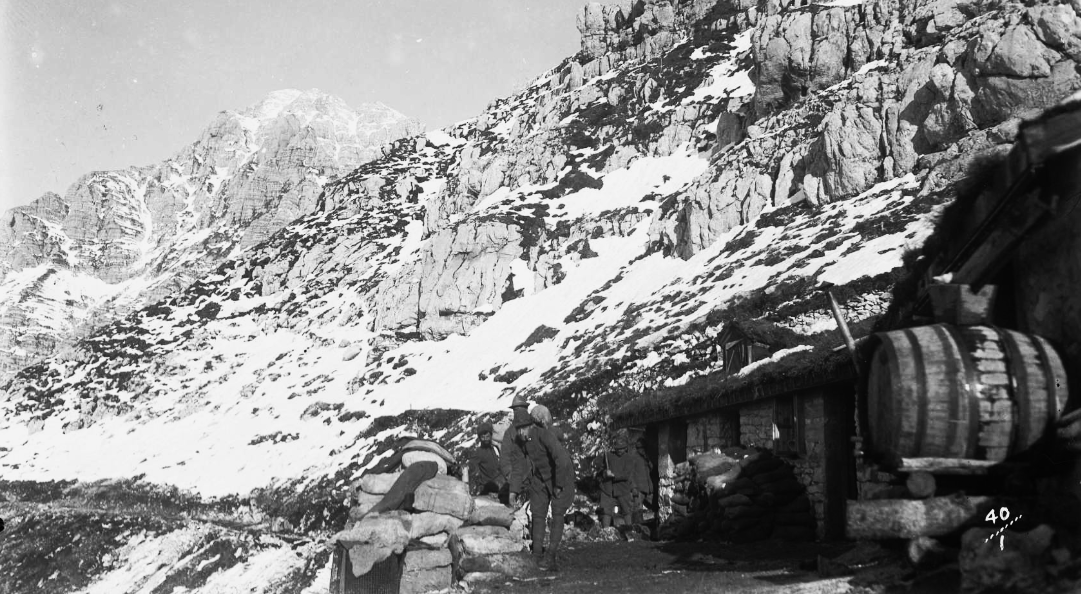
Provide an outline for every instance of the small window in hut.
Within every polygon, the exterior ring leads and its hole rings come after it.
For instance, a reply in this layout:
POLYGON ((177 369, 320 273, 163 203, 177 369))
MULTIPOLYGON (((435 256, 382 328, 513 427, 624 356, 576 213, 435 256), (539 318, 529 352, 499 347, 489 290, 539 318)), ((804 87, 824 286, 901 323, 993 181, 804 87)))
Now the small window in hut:
POLYGON ((805 453, 802 440, 803 426, 802 412, 798 399, 792 396, 782 396, 775 399, 774 420, 774 452, 797 455, 805 453))

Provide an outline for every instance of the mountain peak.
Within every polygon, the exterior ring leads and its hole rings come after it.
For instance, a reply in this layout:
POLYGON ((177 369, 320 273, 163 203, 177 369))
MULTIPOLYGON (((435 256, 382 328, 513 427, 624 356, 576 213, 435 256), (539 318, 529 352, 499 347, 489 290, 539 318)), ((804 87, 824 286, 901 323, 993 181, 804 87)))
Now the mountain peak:
POLYGON ((339 109, 350 109, 342 99, 313 88, 305 91, 294 89, 284 89, 271 92, 260 102, 247 108, 243 113, 261 120, 273 119, 281 115, 297 109, 324 108, 332 106, 339 109))
POLYGON ((284 89, 271 92, 261 101, 241 110, 227 113, 240 121, 243 126, 253 131, 273 120, 290 115, 295 117, 306 124, 318 118, 326 118, 345 123, 352 129, 358 122, 385 123, 401 120, 408 120, 407 116, 381 103, 366 103, 353 107, 340 98, 315 88, 306 90, 284 89))

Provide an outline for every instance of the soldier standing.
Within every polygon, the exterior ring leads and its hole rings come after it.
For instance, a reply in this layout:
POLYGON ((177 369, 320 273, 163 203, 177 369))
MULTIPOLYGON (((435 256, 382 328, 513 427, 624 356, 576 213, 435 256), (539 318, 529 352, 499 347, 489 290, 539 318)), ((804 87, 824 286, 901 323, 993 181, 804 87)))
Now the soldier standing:
POLYGON ((515 461, 510 480, 510 503, 515 506, 520 494, 528 493, 531 517, 532 553, 537 556, 545 555, 540 566, 553 571, 559 570, 556 555, 562 539, 565 513, 574 496, 574 474, 571 459, 568 453, 551 432, 537 425, 532 417, 524 409, 515 412, 516 446, 522 456, 515 461), (548 550, 543 549, 546 520, 550 507, 553 519, 548 550), (531 478, 527 490, 523 488, 526 477, 531 478))
POLYGON ((601 527, 606 528, 612 526, 616 518, 621 519, 623 524, 630 524, 632 520, 633 460, 627 453, 627 438, 621 435, 614 438, 609 453, 602 461, 605 465, 600 477, 601 481, 601 527))
POLYGON ((500 453, 492 443, 493 427, 490 422, 484 422, 478 428, 478 446, 471 456, 469 462, 469 477, 471 490, 473 495, 498 494, 506 481, 500 462, 500 453))
POLYGON ((643 508, 651 505, 653 494, 652 467, 646 454, 644 439, 639 438, 636 442, 636 451, 631 456, 634 470, 632 478, 632 519, 635 524, 644 524, 644 517, 643 508))
POLYGON ((525 461, 520 449, 516 442, 517 434, 514 425, 519 409, 523 414, 528 410, 529 404, 525 397, 521 395, 516 395, 511 404, 511 417, 510 428, 503 433, 500 450, 501 454, 500 465, 503 475, 509 479, 512 475, 514 466, 525 461))

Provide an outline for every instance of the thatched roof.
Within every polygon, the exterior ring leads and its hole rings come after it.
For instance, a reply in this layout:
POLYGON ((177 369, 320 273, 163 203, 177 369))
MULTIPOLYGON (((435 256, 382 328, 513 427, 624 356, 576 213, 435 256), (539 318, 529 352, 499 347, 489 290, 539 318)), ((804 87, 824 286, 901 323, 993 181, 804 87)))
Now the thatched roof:
POLYGON ((641 425, 704 413, 826 385, 855 380, 858 374, 846 350, 836 351, 826 346, 820 347, 798 352, 761 366, 746 374, 734 375, 717 372, 692 380, 684 385, 658 390, 635 399, 617 411, 612 417, 619 427, 641 425))

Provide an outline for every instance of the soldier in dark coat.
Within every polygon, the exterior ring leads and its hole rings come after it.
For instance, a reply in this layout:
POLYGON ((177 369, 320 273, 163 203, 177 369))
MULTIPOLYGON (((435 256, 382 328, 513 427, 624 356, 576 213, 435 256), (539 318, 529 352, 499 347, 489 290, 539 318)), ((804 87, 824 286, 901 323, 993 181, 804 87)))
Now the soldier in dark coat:
POLYGON ((605 528, 612 526, 615 518, 621 519, 624 524, 631 524, 633 511, 632 500, 634 468, 634 462, 632 458, 627 452, 627 439, 622 436, 617 436, 612 443, 608 455, 599 461, 605 465, 600 474, 601 484, 601 525, 605 528))
POLYGON ((565 514, 574 496, 574 474, 572 462, 568 453, 551 432, 537 425, 532 417, 523 409, 515 413, 515 424, 517 436, 517 446, 523 457, 515 463, 510 480, 510 498, 512 505, 516 504, 519 494, 523 494, 524 478, 531 477, 528 489, 531 517, 532 553, 538 556, 545 554, 541 566, 551 570, 558 570, 556 554, 562 539, 565 514), (546 520, 550 507, 552 515, 550 545, 545 553, 543 548, 546 520))
POLYGON ((630 455, 633 461, 632 492, 632 519, 635 524, 640 524, 644 522, 643 508, 651 505, 653 494, 652 468, 645 451, 645 444, 643 439, 638 439, 636 443, 636 451, 630 455))
MULTIPOLYGON (((514 427, 514 421, 518 411, 526 412, 529 406, 528 402, 524 396, 518 394, 513 400, 511 406, 511 427, 504 432, 500 449, 501 456, 500 463, 501 469, 505 477, 509 479, 512 475, 514 466, 526 462, 516 442, 517 433, 514 427)), ((524 480, 528 483, 529 477, 524 480)), ((525 484, 523 488, 529 486, 525 484)))
POLYGON ((482 495, 490 493, 498 494, 506 482, 506 477, 501 468, 500 453, 492 442, 493 432, 493 425, 489 422, 484 422, 478 428, 478 446, 471 456, 469 462, 469 476, 472 495, 482 495))

